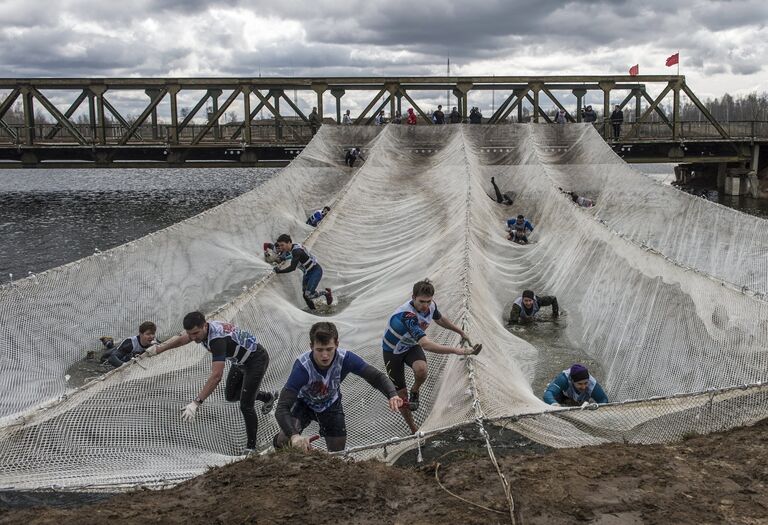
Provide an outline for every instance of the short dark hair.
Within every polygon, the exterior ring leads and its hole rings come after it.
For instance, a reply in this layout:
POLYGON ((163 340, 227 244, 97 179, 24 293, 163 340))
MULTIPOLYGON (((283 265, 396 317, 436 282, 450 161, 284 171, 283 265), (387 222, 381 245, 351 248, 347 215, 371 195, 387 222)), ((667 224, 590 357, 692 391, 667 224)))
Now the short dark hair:
POLYGON ((276 243, 282 242, 285 243, 292 243, 292 238, 287 234, 282 234, 277 238, 276 243))
POLYGON ((525 218, 524 215, 521 214, 517 216, 517 219, 523 219, 525 218))
POLYGON ((183 322, 183 328, 186 330, 190 330, 194 328, 201 327, 205 325, 206 321, 204 314, 198 311, 194 311, 185 315, 183 322))
POLYGON ((323 210, 325 211, 329 211, 332 209, 328 206, 324 206, 323 210))
POLYGON ((434 285, 430 280, 425 278, 425 279, 414 284, 412 296, 416 297, 421 296, 430 297, 434 296, 435 292, 434 285))
POLYGON ((320 343, 321 344, 326 344, 332 341, 338 344, 338 332, 334 323, 330 322, 318 322, 313 325, 310 330, 310 344, 320 343))
POLYGON ((157 329, 156 324, 150 321, 144 321, 139 327, 139 333, 144 333, 148 331, 157 332, 157 329))

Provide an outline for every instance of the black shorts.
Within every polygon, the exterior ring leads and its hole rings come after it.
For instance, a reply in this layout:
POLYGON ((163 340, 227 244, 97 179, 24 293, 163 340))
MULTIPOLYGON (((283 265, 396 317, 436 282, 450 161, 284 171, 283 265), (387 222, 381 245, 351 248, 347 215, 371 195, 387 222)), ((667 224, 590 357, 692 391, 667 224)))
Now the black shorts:
POLYGON ((401 390, 407 387, 405 379, 405 364, 412 368, 414 363, 420 360, 426 362, 426 357, 422 348, 419 344, 402 353, 396 354, 393 352, 383 351, 383 358, 387 374, 397 390, 401 390))
POLYGON ((317 421, 320 429, 320 435, 323 437, 346 437, 345 416, 341 402, 341 398, 338 398, 332 405, 322 412, 316 412, 312 409, 300 399, 295 402, 291 410, 291 415, 299 420, 300 429, 298 429, 300 434, 312 421, 317 421))

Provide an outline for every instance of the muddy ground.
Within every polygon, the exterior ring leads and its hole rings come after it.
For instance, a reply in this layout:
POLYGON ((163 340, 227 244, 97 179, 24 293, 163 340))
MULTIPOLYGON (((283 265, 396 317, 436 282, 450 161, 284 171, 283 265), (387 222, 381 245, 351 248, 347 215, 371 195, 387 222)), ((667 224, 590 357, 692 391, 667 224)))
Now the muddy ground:
MULTIPOLYGON (((346 462, 317 453, 305 455, 292 451, 247 460, 216 469, 169 490, 135 492, 72 508, 0 509, 0 524, 99 524, 103 523, 266 524, 289 523, 346 524, 486 524, 511 522, 499 479, 489 460, 480 448, 470 446, 460 450, 447 448, 440 456, 434 455, 418 467, 391 467, 375 462, 346 462), (435 478, 436 468, 444 488, 468 500, 459 500, 440 487, 435 478)), ((500 466, 510 482, 518 511, 518 523, 533 524, 573 523, 616 524, 768 524, 768 419, 756 425, 727 433, 693 437, 675 445, 617 445, 561 450, 500 448, 500 466)))

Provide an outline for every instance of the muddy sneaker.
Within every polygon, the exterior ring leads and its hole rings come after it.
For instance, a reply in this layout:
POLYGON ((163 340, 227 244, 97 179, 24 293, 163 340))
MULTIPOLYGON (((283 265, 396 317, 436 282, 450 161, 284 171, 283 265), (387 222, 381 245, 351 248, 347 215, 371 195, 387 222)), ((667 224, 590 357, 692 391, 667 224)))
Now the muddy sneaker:
POLYGON ((333 297, 332 292, 330 288, 325 288, 325 294, 327 305, 331 305, 333 302, 333 297))
POLYGON ((279 392, 274 391, 270 393, 271 397, 269 401, 264 402, 261 409, 262 415, 266 415, 272 412, 276 402, 278 400, 279 392))
POLYGON ((408 404, 408 408, 413 412, 417 411, 419 406, 419 393, 417 392, 411 391, 409 395, 408 404))

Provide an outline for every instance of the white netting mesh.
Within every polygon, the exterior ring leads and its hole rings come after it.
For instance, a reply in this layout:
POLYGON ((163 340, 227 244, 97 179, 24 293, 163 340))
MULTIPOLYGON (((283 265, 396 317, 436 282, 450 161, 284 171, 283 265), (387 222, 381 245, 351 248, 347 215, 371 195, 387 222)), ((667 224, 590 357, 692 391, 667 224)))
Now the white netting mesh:
MULTIPOLYGON (((198 308, 234 322, 255 333, 271 355, 263 389, 280 389, 296 356, 307 349, 309 327, 319 318, 303 309, 298 275, 272 276, 260 253, 261 243, 285 231, 309 245, 325 269, 323 285, 332 287, 339 301, 328 318, 338 325, 342 344, 382 369, 380 340, 391 312, 409 296, 412 283, 426 276, 436 282, 438 307, 485 347, 469 368, 463 359, 428 354, 430 374, 417 420, 425 432, 488 417, 552 447, 607 441, 665 441, 688 433, 748 424, 766 416, 766 386, 604 407, 598 410, 513 418, 548 409, 530 385, 538 363, 548 357, 549 348, 529 343, 505 329, 503 314, 524 287, 557 295, 569 319, 564 329, 603 370, 601 381, 612 400, 642 399, 767 380, 768 303, 738 289, 744 286, 760 294, 768 288, 766 223, 649 181, 619 160, 590 126, 458 126, 362 128, 324 126, 302 155, 266 185, 208 212, 133 243, 0 289, 0 385, 5 393, 0 405, 0 488, 111 486, 185 478, 227 461, 243 449, 244 429, 238 406, 224 402, 221 387, 201 409, 194 424, 182 424, 178 410, 195 395, 208 375, 210 358, 203 349, 190 346, 126 366, 76 392, 67 391, 62 373, 83 354, 84 342, 104 333, 131 334, 141 320, 156 319, 163 337, 178 331, 183 313, 198 308), (535 243, 525 247, 508 243, 502 221, 520 211, 536 223, 535 243), (343 167, 343 151, 354 145, 363 146, 367 162, 356 172, 343 167), (315 232, 303 223, 308 211, 330 202, 334 209, 315 232), (489 199, 491 175, 504 190, 518 194, 513 208, 489 199), (559 186, 597 200, 596 208, 580 209, 558 190, 559 186)), ((407 434, 401 417, 387 412, 380 394, 354 375, 343 386, 350 447, 369 445, 407 434)), ((267 444, 278 428, 272 417, 260 419, 259 440, 267 444)), ((459 343, 454 334, 432 327, 428 334, 441 342, 459 343)), ((381 447, 360 454, 382 456, 381 447)))

